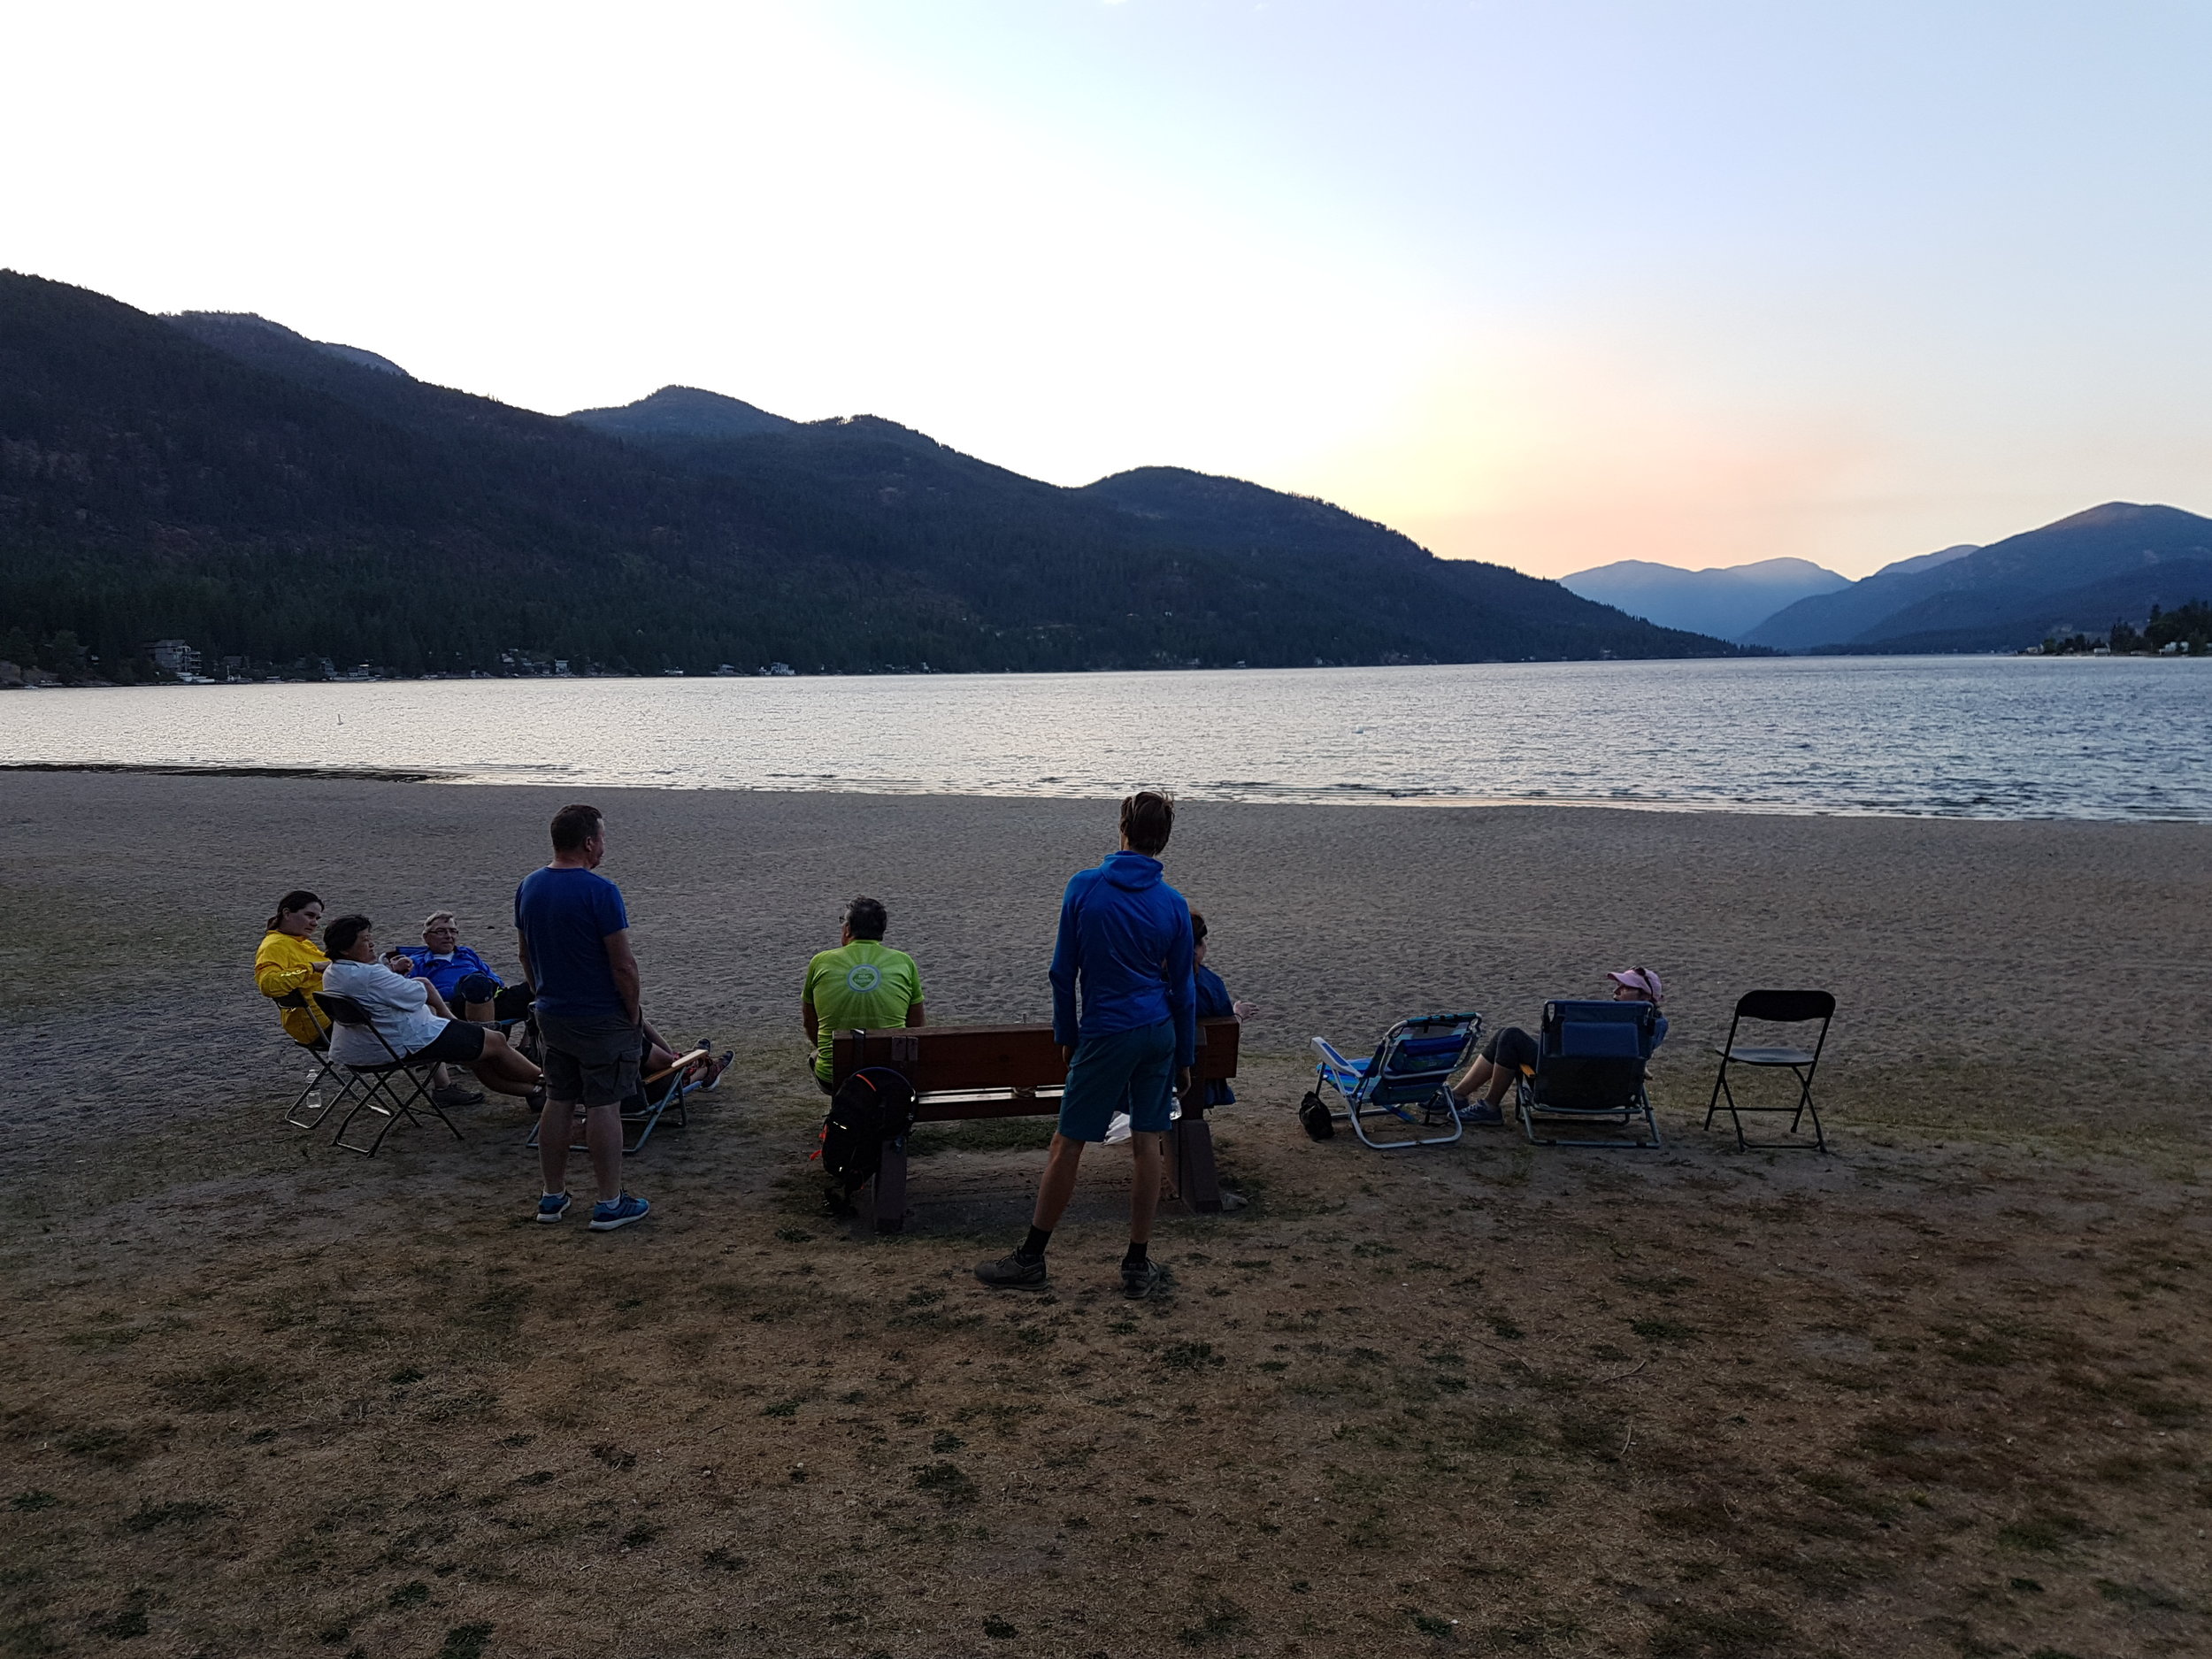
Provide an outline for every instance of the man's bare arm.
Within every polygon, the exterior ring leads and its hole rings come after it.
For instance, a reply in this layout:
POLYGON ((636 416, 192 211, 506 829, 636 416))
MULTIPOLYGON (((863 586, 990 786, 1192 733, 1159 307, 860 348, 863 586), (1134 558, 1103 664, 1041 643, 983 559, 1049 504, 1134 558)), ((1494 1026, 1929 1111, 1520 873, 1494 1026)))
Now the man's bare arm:
POLYGON ((611 975, 632 1025, 642 1024, 641 983, 638 965, 626 928, 602 937, 611 975))
POLYGON ((905 1025, 909 1027, 918 1027, 926 1025, 925 1004, 918 1002, 910 1005, 906 1017, 905 1025))
POLYGON ((818 1042, 818 1018, 817 1010, 810 1001, 802 1001, 802 1019, 808 1042, 811 1045, 818 1042))
POLYGON ((526 935, 518 929, 517 933, 517 952, 524 982, 534 991, 535 987, 534 977, 526 935))

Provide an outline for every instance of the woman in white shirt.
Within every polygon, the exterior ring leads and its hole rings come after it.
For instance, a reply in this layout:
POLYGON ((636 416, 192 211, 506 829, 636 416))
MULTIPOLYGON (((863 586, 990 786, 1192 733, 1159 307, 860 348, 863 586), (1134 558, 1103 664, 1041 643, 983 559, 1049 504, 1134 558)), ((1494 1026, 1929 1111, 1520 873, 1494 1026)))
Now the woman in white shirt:
POLYGON ((331 1041, 331 1058, 339 1064, 366 1065, 388 1064, 393 1057, 377 1040, 380 1035, 391 1050, 408 1059, 468 1065, 488 1089, 527 1098, 541 1086, 541 1072, 496 1031, 453 1018, 440 995, 425 979, 397 974, 380 961, 368 917, 349 914, 333 920, 324 929, 325 949, 330 959, 320 987, 325 994, 347 996, 359 1003, 376 1030, 338 1025, 331 1041))

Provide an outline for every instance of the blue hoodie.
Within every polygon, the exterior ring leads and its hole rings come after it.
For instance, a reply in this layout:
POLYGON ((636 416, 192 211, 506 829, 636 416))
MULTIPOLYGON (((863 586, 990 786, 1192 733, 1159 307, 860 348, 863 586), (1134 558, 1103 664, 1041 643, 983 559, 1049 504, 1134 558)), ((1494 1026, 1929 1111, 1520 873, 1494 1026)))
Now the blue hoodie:
POLYGON ((1054 991, 1055 1041, 1071 1048, 1080 1041, 1174 1020, 1179 1066, 1190 1066, 1194 1060, 1195 1030, 1192 927, 1187 902, 1164 880, 1159 860, 1124 850, 1071 879, 1065 892, 1050 975, 1054 991), (1081 979, 1082 1013, 1079 1023, 1076 990, 1081 979))

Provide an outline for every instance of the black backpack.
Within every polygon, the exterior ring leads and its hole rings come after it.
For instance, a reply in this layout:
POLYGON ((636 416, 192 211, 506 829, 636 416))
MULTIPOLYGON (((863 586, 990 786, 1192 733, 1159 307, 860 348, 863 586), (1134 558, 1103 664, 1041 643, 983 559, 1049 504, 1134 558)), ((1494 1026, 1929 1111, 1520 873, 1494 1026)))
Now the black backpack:
POLYGON ((879 1172, 884 1147, 904 1138, 913 1125, 917 1108, 914 1091, 904 1075, 887 1067, 868 1067, 852 1073, 833 1094, 820 1136, 818 1156, 830 1185, 826 1198, 831 1215, 843 1216, 853 1212, 851 1195, 879 1172))

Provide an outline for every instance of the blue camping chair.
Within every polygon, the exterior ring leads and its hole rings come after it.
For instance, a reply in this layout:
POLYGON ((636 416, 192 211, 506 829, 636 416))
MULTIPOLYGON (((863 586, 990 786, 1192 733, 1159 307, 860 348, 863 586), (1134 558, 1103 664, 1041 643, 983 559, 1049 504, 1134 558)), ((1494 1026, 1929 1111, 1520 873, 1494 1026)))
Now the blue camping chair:
POLYGON ((1647 1002, 1553 1001, 1545 1004, 1538 1063, 1533 1071, 1524 1066, 1516 1085, 1517 1111, 1528 1141, 1538 1145, 1591 1148, 1656 1148, 1663 1144, 1645 1088, 1646 1063, 1655 1042, 1659 1009, 1647 1002), (1617 1125, 1623 1133, 1609 1138, 1564 1137, 1555 1133, 1539 1133, 1540 1125, 1550 1132, 1573 1123, 1617 1125), (1641 1136, 1630 1133, 1640 1120, 1641 1136))
POLYGON ((1479 1036, 1483 1018, 1477 1012, 1410 1018, 1391 1027, 1371 1058, 1348 1060, 1325 1037, 1311 1040, 1318 1060, 1316 1087, 1305 1096, 1299 1116, 1317 1139, 1333 1135, 1335 1117, 1348 1117, 1356 1133, 1369 1147, 1386 1150, 1452 1144, 1464 1133, 1457 1106, 1444 1086, 1479 1036), (1424 1137, 1418 1133, 1379 1140, 1368 1133, 1362 1113, 1383 1114, 1417 1129, 1449 1124, 1450 1133, 1424 1137), (1341 1113, 1330 1110, 1322 1091, 1332 1091, 1342 1102, 1341 1113))

